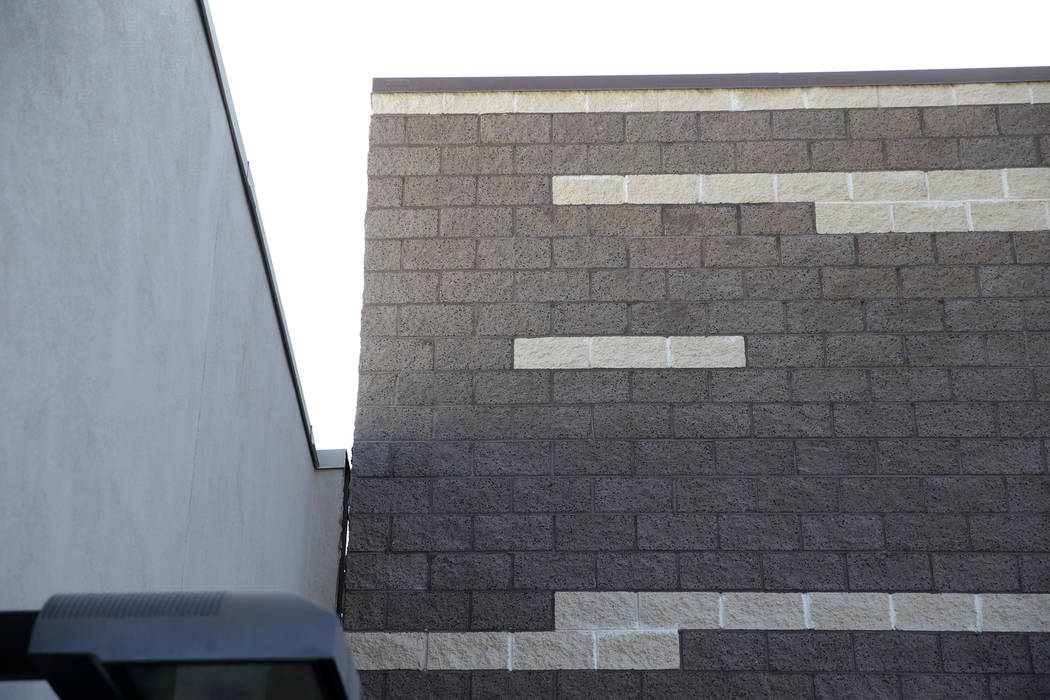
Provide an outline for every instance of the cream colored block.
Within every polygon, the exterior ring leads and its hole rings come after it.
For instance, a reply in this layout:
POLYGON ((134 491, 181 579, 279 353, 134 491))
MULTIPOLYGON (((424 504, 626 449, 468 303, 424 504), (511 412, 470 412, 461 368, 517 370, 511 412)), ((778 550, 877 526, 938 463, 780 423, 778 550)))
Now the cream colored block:
POLYGON ((888 232, 891 228, 891 208, 889 204, 818 202, 815 205, 816 228, 818 233, 867 233, 888 232))
POLYGON ((683 175, 662 174, 658 175, 626 175, 627 202, 645 204, 696 204, 699 199, 699 175, 683 175))
POLYGON ((1032 101, 1034 103, 1046 103, 1050 102, 1050 82, 1035 82, 1029 84, 1032 101))
POLYGON ((877 89, 873 86, 866 86, 862 87, 813 87, 803 89, 807 108, 873 108, 878 107, 878 96, 877 89))
POLYGON ((743 336, 673 336, 669 339, 670 359, 670 366, 678 368, 708 368, 741 367, 746 366, 745 344, 743 336))
POLYGON ((581 91, 529 91, 515 93, 516 111, 520 113, 535 112, 586 112, 586 94, 581 91))
POLYGON ((542 632, 521 632, 513 634, 512 655, 512 670, 522 670, 595 669, 595 641, 593 632, 571 631, 544 631, 542 632))
POLYGON ((603 336, 591 338, 591 368, 658 368, 667 367, 667 341, 665 337, 649 336, 603 336))
POLYGON ((765 173, 755 173, 751 174, 717 174, 701 175, 701 201, 708 203, 775 202, 773 183, 773 175, 765 173))
POLYGON ((658 96, 659 102, 659 110, 664 111, 706 111, 729 110, 731 105, 730 98, 730 91, 725 89, 698 89, 696 90, 670 90, 660 91, 658 96))
POLYGON ((741 111, 775 109, 795 109, 804 107, 802 88, 747 88, 732 90, 731 101, 731 109, 741 111))
POLYGON ((982 630, 986 632, 1050 632, 1050 595, 1042 594, 1013 594, 985 595, 980 596, 982 611, 982 630))
POLYGON ((1047 214, 1047 201, 1029 200, 1024 201, 990 202, 975 202, 970 205, 971 216, 974 230, 1006 231, 1046 230, 1050 225, 1050 219, 1047 214))
POLYGON ((969 230, 966 212, 966 205, 961 203, 954 203, 948 204, 932 202, 928 203, 898 203, 892 205, 893 219, 893 230, 897 232, 918 232, 965 231, 969 230))
POLYGON ((980 199, 1003 199, 1002 170, 964 170, 932 171, 928 172, 929 184, 929 199, 934 200, 958 201, 980 199))
POLYGON ((638 597, 639 626, 643 628, 672 629, 715 629, 719 627, 719 594, 710 592, 639 592, 638 597))
POLYGON ((438 114, 443 112, 443 93, 373 93, 371 97, 372 109, 373 114, 438 114))
POLYGON ((879 107, 936 106, 949 106, 953 104, 952 89, 950 85, 906 85, 902 86, 878 86, 879 107))
POLYGON ((959 84, 954 86, 956 97, 956 104, 964 105, 1019 103, 1029 103, 1029 92, 1027 83, 973 83, 971 84, 959 84))
POLYGON ((378 633, 349 633, 345 635, 347 644, 352 652, 355 665, 360 670, 406 669, 419 670, 424 669, 426 642, 426 633, 378 633))
POLYGON ((977 617, 974 594, 952 594, 901 593, 891 595, 895 612, 896 629, 910 631, 977 631, 977 617))
POLYGON ((426 669, 438 670, 507 669, 509 664, 509 634, 500 632, 466 632, 462 633, 430 633, 428 638, 427 661, 426 669))
POLYGON ((1007 195, 1009 199, 1050 199, 1050 168, 1020 168, 1006 170, 1007 186, 1007 195))
POLYGON ((509 113, 514 111, 514 94, 510 92, 468 92, 464 93, 446 93, 444 99, 444 113, 470 113, 474 114, 495 113, 509 113))
POLYGON ((776 182, 776 198, 778 202, 846 201, 849 197, 848 174, 843 172, 827 172, 823 173, 800 173, 778 174, 776 182))
POLYGON ((589 339, 577 337, 562 338, 558 337, 545 337, 541 338, 516 338, 514 342, 514 369, 572 369, 587 368, 589 364, 589 339))
POLYGON ((633 592, 555 592, 555 629, 628 629, 636 627, 637 615, 637 595, 633 592))
POLYGON ((723 593, 724 628, 729 629, 805 629, 802 595, 794 593, 738 593, 723 593))
POLYGON ((889 610, 889 595, 882 593, 845 593, 829 592, 827 593, 810 593, 810 619, 813 629, 851 630, 891 630, 889 610))
POLYGON ((646 112, 659 111, 658 91, 652 90, 604 90, 587 92, 587 112, 635 112, 639 111, 646 112))
POLYGON ((676 669, 680 667, 679 644, 678 632, 620 632, 618 633, 599 633, 597 637, 597 669, 676 669))
POLYGON ((857 201, 880 201, 925 200, 927 196, 925 173, 921 171, 883 171, 881 172, 858 172, 852 174, 853 188, 853 199, 857 201))
POLYGON ((624 202, 624 176, 554 176, 552 182, 553 204, 558 205, 585 204, 620 204, 624 202))

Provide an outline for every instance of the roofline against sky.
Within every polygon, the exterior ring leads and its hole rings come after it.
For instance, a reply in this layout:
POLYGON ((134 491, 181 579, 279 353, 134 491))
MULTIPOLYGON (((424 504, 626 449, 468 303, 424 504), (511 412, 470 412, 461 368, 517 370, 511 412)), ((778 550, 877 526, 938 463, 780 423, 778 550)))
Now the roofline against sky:
POLYGON ((530 91, 648 90, 675 89, 847 87, 858 86, 1030 82, 1050 81, 1050 66, 1025 67, 830 72, 710 74, 692 75, 564 76, 498 77, 413 77, 373 78, 372 93, 530 91))

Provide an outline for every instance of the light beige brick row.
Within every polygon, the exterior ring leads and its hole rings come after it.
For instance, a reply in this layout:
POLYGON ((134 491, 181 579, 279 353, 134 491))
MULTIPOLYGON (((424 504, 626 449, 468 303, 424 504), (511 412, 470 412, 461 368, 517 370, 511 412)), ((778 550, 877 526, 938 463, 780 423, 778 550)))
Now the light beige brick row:
POLYGON ((878 95, 877 88, 873 86, 859 86, 855 87, 813 87, 804 89, 804 99, 807 108, 819 109, 830 108, 871 108, 878 107, 878 95))
POLYGON ((465 113, 471 114, 510 113, 515 111, 515 103, 514 92, 477 92, 445 93, 444 98, 443 111, 450 114, 465 113))
POLYGON ((973 105, 1019 103, 1029 103, 1029 89, 1027 83, 973 83, 971 84, 958 84, 953 86, 956 97, 956 105, 973 105))
POLYGON ((582 91, 525 91, 514 93, 517 113, 565 112, 585 112, 587 105, 587 94, 582 91))
POLYGON ((679 636, 677 632, 654 632, 639 631, 629 632, 597 633, 597 669, 634 669, 676 669, 680 667, 679 636))
POLYGON ((776 175, 776 201, 784 202, 845 201, 849 199, 849 174, 844 172, 823 172, 821 173, 793 173, 776 175))
POLYGON ((709 368, 742 367, 746 365, 745 343, 743 336, 671 336, 669 340, 669 366, 676 368, 709 368))
POLYGON ((1033 103, 1046 103, 1050 102, 1050 82, 1029 83, 1030 92, 1033 103))
POLYGON ((903 86, 878 86, 879 107, 951 106, 954 102, 952 87, 948 85, 905 85, 903 86))
POLYGON ((1045 230, 1050 228, 1050 214, 1047 213, 1047 200, 1027 200, 1025 201, 988 202, 975 202, 970 205, 970 210, 973 230, 982 231, 1014 231, 1045 230))
POLYGON ((712 592, 639 592, 638 597, 638 617, 640 627, 659 629, 713 629, 719 627, 719 594, 712 592))
POLYGON ((1024 199, 1050 199, 1050 168, 1016 168, 1018 169, 1005 169, 1007 196, 1009 200, 1024 199))
POLYGON ((509 669, 510 634, 503 632, 464 632, 462 633, 428 633, 426 668, 434 670, 484 670, 509 669))
POLYGON ((634 629, 637 625, 637 594, 633 592, 555 592, 555 629, 562 630, 613 629, 634 629))
POLYGON ((443 112, 443 93, 373 93, 371 96, 372 112, 376 114, 439 114, 443 112))
POLYGON ((667 338, 655 336, 601 336, 591 338, 591 349, 590 366, 594 368, 660 368, 668 366, 667 355, 667 338))
POLYGON ((774 190, 774 176, 770 173, 747 173, 745 174, 706 174, 701 176, 701 201, 707 203, 732 203, 771 202, 776 201, 774 190))
POLYGON ((775 109, 800 109, 804 107, 803 92, 802 88, 750 88, 748 89, 735 89, 731 91, 731 109, 738 111, 766 110, 775 109))
POLYGON ((852 593, 828 592, 826 593, 808 593, 810 626, 814 629, 853 630, 891 630, 889 595, 882 593, 852 593))
POLYGON ((586 92, 587 102, 587 111, 594 112, 651 112, 659 110, 659 91, 655 90, 604 90, 586 92))
POLYGON ((553 203, 557 205, 592 204, 620 204, 624 202, 624 188, 625 178, 621 176, 553 176, 552 181, 552 189, 553 203))
POLYGON ((736 592, 722 594, 723 616, 723 626, 727 629, 768 629, 772 630, 791 629, 805 629, 804 611, 802 595, 797 593, 754 593, 736 592))
POLYGON ((700 179, 699 175, 679 174, 661 174, 657 175, 627 175, 626 180, 626 203, 649 204, 696 204, 699 200, 700 179))
POLYGON ((971 594, 959 594, 943 593, 937 594, 915 593, 897 593, 892 596, 893 606, 895 613, 895 628, 899 630, 912 631, 977 631, 977 617, 975 596, 971 594))
POLYGON ((981 608, 982 632, 1050 632, 1050 595, 1042 594, 983 594, 979 596, 981 608))
POLYGON ((950 203, 928 202, 926 203, 896 203, 892 205, 892 213, 893 217, 892 230, 898 232, 962 231, 969 230, 966 203, 950 203))
POLYGON ((582 631, 544 631, 540 632, 519 632, 513 634, 511 670, 545 670, 592 669, 596 668, 594 632, 582 631))
POLYGON ((816 202, 815 207, 816 228, 818 233, 870 233, 889 232, 891 228, 891 205, 883 203, 878 204, 846 202, 816 202))
POLYGON ((583 337, 544 337, 540 338, 515 338, 513 348, 515 369, 582 369, 590 366, 590 339, 583 337))
POLYGON ((730 109, 730 91, 726 89, 698 89, 696 90, 666 90, 658 92, 659 107, 660 111, 726 111, 730 109))
POLYGON ((397 669, 421 670, 425 668, 426 634, 413 632, 408 633, 362 632, 360 633, 346 633, 345 638, 353 656, 356 667, 360 670, 374 670, 397 669))
POLYGON ((929 196, 930 200, 957 201, 995 199, 1003 199, 1002 171, 997 169, 977 170, 931 171, 928 174, 929 186, 929 196))
POLYGON ((923 200, 927 199, 926 175, 921 171, 876 171, 874 172, 856 172, 851 175, 852 180, 853 200, 858 201, 884 201, 923 200))

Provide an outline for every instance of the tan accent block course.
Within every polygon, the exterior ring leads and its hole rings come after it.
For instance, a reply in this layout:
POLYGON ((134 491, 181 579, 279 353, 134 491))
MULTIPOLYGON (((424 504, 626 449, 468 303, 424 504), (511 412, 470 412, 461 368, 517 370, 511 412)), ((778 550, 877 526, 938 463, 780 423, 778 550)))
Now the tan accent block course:
POLYGON ((1006 170, 1007 187, 1009 199, 1050 199, 1050 168, 1018 168, 1006 170))
POLYGON ((697 89, 695 90, 668 90, 659 92, 659 107, 661 111, 728 111, 730 107, 730 91, 725 89, 697 89))
POLYGON ((714 174, 701 176, 701 201, 709 203, 728 203, 771 202, 775 201, 773 182, 773 175, 765 173, 753 174, 714 174))
POLYGON ((710 592, 639 592, 638 599, 639 626, 643 628, 668 629, 717 629, 719 625, 719 594, 710 592))
POLYGON ((815 205, 816 228, 818 233, 868 233, 889 232, 891 228, 891 210, 889 204, 818 202, 815 205))
POLYGON ((569 338, 545 337, 543 338, 515 338, 514 343, 514 369, 574 369, 587 368, 589 364, 589 338, 569 338))
POLYGON ((510 92, 497 92, 452 93, 446 93, 444 97, 444 104, 443 109, 445 113, 465 113, 476 114, 499 113, 510 113, 514 111, 514 94, 510 92))
POLYGON ((513 634, 512 670, 540 670, 591 669, 595 668, 594 648, 595 644, 593 632, 572 631, 544 631, 540 632, 519 632, 513 634))
POLYGON ((588 629, 634 629, 637 623, 637 595, 633 592, 555 592, 555 628, 560 630, 569 629, 575 630, 588 629))
POLYGON ((643 336, 603 336, 591 338, 591 353, 590 366, 594 368, 661 368, 667 366, 667 342, 665 337, 643 336))
POLYGON ((624 200, 624 176, 554 176, 552 180, 553 203, 557 205, 586 204, 621 204, 624 200))
POLYGON ((1050 103, 1050 82, 1037 82, 1029 84, 1033 103, 1050 103))
POLYGON ((346 641, 353 655, 355 666, 360 670, 405 669, 420 670, 424 668, 426 641, 426 633, 394 633, 377 632, 373 633, 345 633, 346 641))
POLYGON ((888 630, 892 628, 889 611, 889 595, 882 593, 829 593, 810 593, 810 620, 814 629, 844 630, 888 630))
POLYGON ((1028 83, 974 83, 972 84, 960 84, 954 85, 957 105, 1003 104, 1014 103, 1029 103, 1029 96, 1028 83))
POLYGON ((679 636, 677 632, 625 632, 619 633, 597 634, 597 669, 676 669, 680 667, 679 636))
POLYGON ((732 90, 732 109, 742 111, 776 109, 800 109, 804 106, 802 88, 751 88, 732 90))
POLYGON ((553 112, 585 112, 587 100, 585 92, 563 91, 531 91, 514 93, 516 102, 516 111, 520 113, 553 112))
POLYGON ((596 112, 650 112, 659 110, 659 90, 608 90, 606 91, 592 91, 587 93, 587 111, 596 112))
POLYGON ((995 595, 980 595, 983 622, 982 630, 986 632, 1050 632, 1050 595, 1026 594, 1009 594, 995 595))
POLYGON ((857 172, 852 174, 853 188, 853 199, 857 201, 885 201, 918 200, 927 198, 925 175, 922 171, 884 171, 882 172, 857 172))
POLYGON ((438 114, 443 112, 443 93, 373 93, 371 96, 372 112, 376 114, 438 114))
POLYGON ((670 358, 670 366, 677 368, 707 368, 744 367, 746 363, 744 336, 673 336, 669 338, 670 358))
POLYGON ((795 593, 726 593, 722 595, 724 610, 724 628, 729 629, 804 629, 805 625, 802 595, 795 593))
POLYGON ((693 204, 699 201, 699 177, 695 175, 684 175, 662 174, 660 175, 629 175, 626 179, 627 195, 626 199, 628 203, 668 203, 693 204))
POLYGON ((892 595, 896 621, 896 629, 910 631, 977 631, 977 617, 974 594, 945 594, 901 593, 892 595))
POLYGON ((848 174, 843 172, 826 172, 824 173, 794 173, 777 175, 777 202, 785 202, 844 201, 848 199, 848 174))
POLYGON ((971 217, 975 231, 1015 231, 1046 230, 1048 226, 1047 201, 1030 200, 1029 201, 975 202, 970 205, 971 217))
POLYGON ((876 87, 811 87, 803 90, 807 107, 820 109, 827 108, 873 108, 878 107, 878 95, 876 87))
POLYGON ((1002 170, 957 170, 955 171, 932 171, 928 172, 930 195, 930 200, 945 200, 958 201, 978 199, 1003 199, 1002 170))
POLYGON ((965 204, 917 203, 898 203, 892 205, 893 217, 893 230, 897 232, 922 232, 965 231, 969 230, 965 204))
POLYGON ((509 662, 509 634, 498 632, 465 632, 463 633, 430 633, 428 639, 427 668, 437 670, 507 669, 509 662))
POLYGON ((879 107, 943 106, 953 105, 952 90, 951 86, 943 85, 909 85, 907 86, 878 86, 879 107))

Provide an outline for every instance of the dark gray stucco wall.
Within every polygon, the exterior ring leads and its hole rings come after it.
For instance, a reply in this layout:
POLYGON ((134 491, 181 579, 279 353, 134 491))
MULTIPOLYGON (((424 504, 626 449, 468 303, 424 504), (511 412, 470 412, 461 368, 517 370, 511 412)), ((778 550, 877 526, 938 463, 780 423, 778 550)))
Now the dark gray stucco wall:
POLYGON ((311 596, 333 606, 338 540, 331 542, 328 577, 309 570, 311 532, 340 513, 314 515, 315 492, 340 491, 340 472, 314 472, 294 389, 203 24, 194 0, 152 3, 111 0, 76 2, 13 0, 0 4, 0 377, 0 560, 0 609, 37 607, 56 591, 217 589, 282 590, 311 596))

